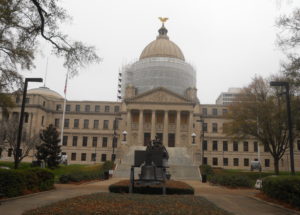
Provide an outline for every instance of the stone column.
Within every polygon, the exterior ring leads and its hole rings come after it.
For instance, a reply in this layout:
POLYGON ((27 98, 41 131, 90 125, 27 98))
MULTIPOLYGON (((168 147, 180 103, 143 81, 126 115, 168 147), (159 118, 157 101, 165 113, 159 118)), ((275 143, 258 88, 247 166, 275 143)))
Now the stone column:
POLYGON ((189 117, 188 132, 188 144, 191 144, 192 142, 192 138, 191 136, 193 132, 193 113, 191 110, 189 113, 189 117))
POLYGON ((131 110, 127 110, 127 126, 126 131, 127 129, 127 135, 126 139, 127 141, 127 145, 130 145, 131 143, 131 138, 132 134, 131 129, 131 119, 132 121, 131 116, 131 110))
POLYGON ((144 122, 143 117, 143 110, 140 110, 139 115, 139 119, 138 134, 138 145, 144 145, 143 142, 144 142, 144 138, 143 125, 143 120, 144 122))
POLYGON ((156 112, 155 110, 152 110, 151 126, 151 140, 155 139, 156 131, 156 126, 155 128, 156 124, 156 120, 155 116, 156 112))
POLYGON ((163 144, 166 146, 168 146, 168 111, 165 111, 164 114, 164 119, 163 134, 163 144))
POLYGON ((180 123, 181 119, 181 112, 179 111, 177 111, 176 124, 176 135, 175 133, 176 144, 175 142, 176 146, 175 144, 176 147, 181 146, 180 139, 180 131, 181 121, 180 123))

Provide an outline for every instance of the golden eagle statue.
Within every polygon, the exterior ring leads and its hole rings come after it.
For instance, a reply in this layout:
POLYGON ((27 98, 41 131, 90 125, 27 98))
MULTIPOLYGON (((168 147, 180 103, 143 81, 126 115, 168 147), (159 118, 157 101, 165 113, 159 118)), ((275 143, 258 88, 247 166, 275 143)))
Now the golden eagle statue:
POLYGON ((159 20, 163 23, 164 23, 170 18, 164 17, 159 17, 159 20))

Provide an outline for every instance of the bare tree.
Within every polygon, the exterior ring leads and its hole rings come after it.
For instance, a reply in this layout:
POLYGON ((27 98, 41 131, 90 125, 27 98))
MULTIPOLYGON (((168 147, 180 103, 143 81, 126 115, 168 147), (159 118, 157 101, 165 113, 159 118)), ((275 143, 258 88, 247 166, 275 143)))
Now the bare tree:
POLYGON ((17 167, 21 161, 26 157, 28 156, 31 150, 35 149, 35 148, 40 141, 39 135, 32 135, 32 136, 27 133, 25 128, 22 134, 22 139, 20 149, 21 150, 17 151, 17 147, 18 125, 18 121, 16 120, 10 119, 12 120, 1 121, 0 124, 0 146, 3 152, 5 150, 7 151, 11 149, 14 157, 14 161, 17 162, 17 167))

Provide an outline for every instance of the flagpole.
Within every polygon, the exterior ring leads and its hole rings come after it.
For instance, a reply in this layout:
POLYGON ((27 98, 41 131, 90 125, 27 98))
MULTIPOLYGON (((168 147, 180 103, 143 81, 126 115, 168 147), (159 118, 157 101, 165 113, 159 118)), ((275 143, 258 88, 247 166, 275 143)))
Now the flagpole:
POLYGON ((64 92, 64 96, 63 111, 62 119, 61 128, 61 135, 60 140, 61 138, 60 145, 62 145, 63 141, 64 125, 65 117, 66 101, 66 99, 67 86, 68 76, 68 71, 66 74, 66 78, 64 92))

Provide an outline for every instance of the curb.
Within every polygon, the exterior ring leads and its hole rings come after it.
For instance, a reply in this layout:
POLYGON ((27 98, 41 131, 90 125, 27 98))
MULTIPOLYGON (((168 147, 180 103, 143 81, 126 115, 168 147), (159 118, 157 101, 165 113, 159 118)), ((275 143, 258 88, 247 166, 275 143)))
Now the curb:
POLYGON ((34 196, 41 194, 47 193, 50 192, 56 191, 56 188, 53 189, 45 191, 38 192, 30 194, 23 195, 15 197, 8 198, 0 200, 0 206, 1 204, 1 203, 11 201, 20 199, 25 198, 26 198, 34 196))
POLYGON ((288 212, 300 215, 300 212, 292 209, 287 208, 277 204, 262 200, 262 199, 255 197, 251 196, 247 196, 250 198, 255 200, 269 205, 275 207, 288 211, 288 212))

